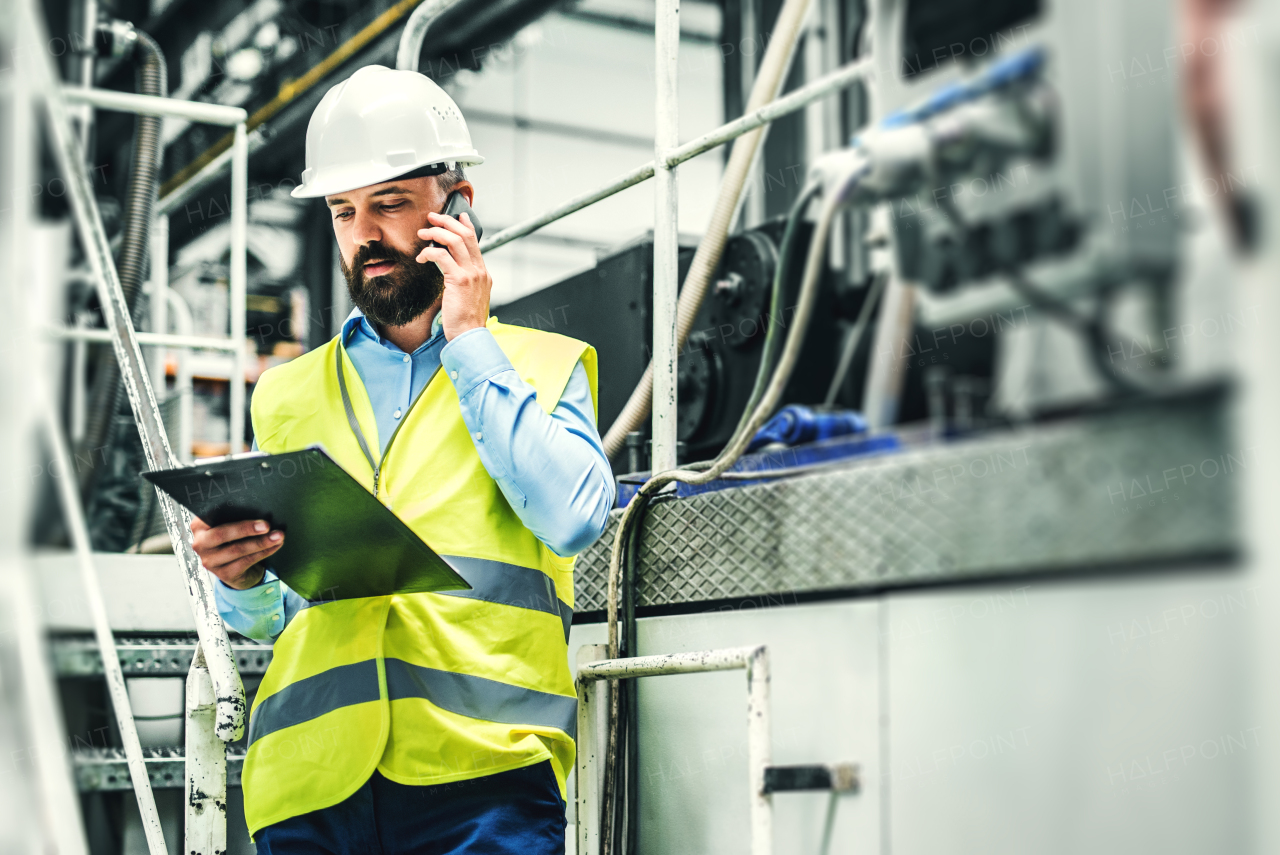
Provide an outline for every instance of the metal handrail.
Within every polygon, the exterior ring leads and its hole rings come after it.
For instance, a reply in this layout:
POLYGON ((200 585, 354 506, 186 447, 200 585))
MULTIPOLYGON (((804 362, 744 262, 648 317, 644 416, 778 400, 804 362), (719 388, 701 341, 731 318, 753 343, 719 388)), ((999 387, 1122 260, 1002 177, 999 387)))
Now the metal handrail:
MULTIPOLYGON (((797 111, 826 96, 870 77, 875 69, 870 58, 850 63, 752 112, 725 124, 668 152, 667 163, 674 166, 720 146, 750 131, 797 111)), ((550 224, 653 177, 655 173, 655 161, 650 161, 629 171, 596 189, 572 198, 540 214, 495 233, 479 242, 481 251, 486 252, 528 235, 550 224)))
POLYGON ((580 648, 577 672, 578 714, 577 726, 578 742, 575 792, 578 852, 582 855, 598 851, 600 829, 594 826, 599 806, 593 803, 596 788, 591 761, 602 754, 591 685, 600 681, 745 669, 747 678, 748 773, 750 792, 751 855, 771 855, 773 849, 772 816, 772 797, 765 789, 765 770, 771 762, 770 672, 767 646, 761 645, 694 652, 584 661, 587 657, 607 654, 607 646, 584 646, 580 648))
MULTIPOLYGON (((44 101, 50 139, 59 168, 67 183, 73 216, 93 278, 104 318, 138 428, 148 468, 155 470, 179 465, 168 438, 87 173, 83 151, 68 114, 66 92, 48 55, 23 50, 17 58, 34 96, 44 101)), ((225 744, 244 735, 247 705, 226 632, 215 606, 212 585, 189 541, 190 514, 159 492, 160 504, 170 538, 184 570, 201 650, 192 665, 207 665, 209 691, 203 701, 212 700, 213 714, 191 718, 193 727, 202 722, 210 727, 203 742, 207 755, 193 761, 204 770, 225 767, 225 744)), ((59 479, 64 505, 76 543, 102 657, 152 855, 162 855, 166 849, 138 742, 134 720, 91 556, 81 508, 68 479, 59 479)), ((136 100, 138 96, 103 95, 78 88, 70 96, 106 108, 161 115, 199 115, 219 121, 236 118, 232 164, 231 263, 231 317, 244 319, 247 206, 247 144, 243 118, 223 110, 208 110, 162 99, 136 100)), ((225 812, 214 810, 201 820, 199 803, 188 798, 187 831, 216 832, 204 835, 205 841, 225 840, 225 812)), ((233 380, 244 375, 244 348, 233 351, 232 446, 243 433, 244 384, 233 380)), ((30 2, 20 3, 19 24, 26 43, 45 44, 44 24, 30 2)), ((66 459, 66 449, 51 404, 44 405, 57 456, 66 459)), ((203 855, 215 853, 189 835, 183 850, 203 855)))
MULTIPOLYGON (((178 466, 168 439, 123 294, 85 167, 78 140, 74 135, 58 88, 53 85, 54 73, 47 61, 31 63, 36 74, 37 93, 44 97, 55 154, 62 172, 66 175, 72 209, 97 286, 102 310, 114 336, 112 341, 143 442, 142 447, 150 469, 178 466)), ((214 604, 211 582, 190 546, 188 526, 191 516, 164 495, 161 505, 170 535, 184 566, 199 634, 219 697, 218 733, 225 742, 237 739, 243 734, 245 714, 244 691, 235 668, 225 630, 214 604)), ((238 194, 233 187, 233 221, 244 218, 244 182, 238 194)), ((237 266, 243 268, 243 240, 239 248, 241 255, 239 266, 235 263, 236 243, 233 239, 233 283, 237 266)), ((32 17, 31 26, 40 25, 32 17)))

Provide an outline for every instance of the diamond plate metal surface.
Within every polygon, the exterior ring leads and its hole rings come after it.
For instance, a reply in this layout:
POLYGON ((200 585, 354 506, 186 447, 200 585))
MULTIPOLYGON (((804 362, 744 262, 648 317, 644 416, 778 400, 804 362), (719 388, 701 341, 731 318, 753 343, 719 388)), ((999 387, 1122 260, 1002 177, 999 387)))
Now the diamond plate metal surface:
MULTIPOLYGON (((638 603, 646 606, 770 597, 1027 573, 1048 573, 1092 567, 1234 554, 1238 544, 1234 509, 1242 472, 1252 463, 1248 451, 1232 444, 1224 395, 1206 393, 1175 400, 1027 428, 865 460, 841 469, 656 504, 649 513, 642 540, 638 603)), ((603 538, 578 558, 575 607, 580 613, 604 608, 608 559, 619 512, 615 513, 603 538)))

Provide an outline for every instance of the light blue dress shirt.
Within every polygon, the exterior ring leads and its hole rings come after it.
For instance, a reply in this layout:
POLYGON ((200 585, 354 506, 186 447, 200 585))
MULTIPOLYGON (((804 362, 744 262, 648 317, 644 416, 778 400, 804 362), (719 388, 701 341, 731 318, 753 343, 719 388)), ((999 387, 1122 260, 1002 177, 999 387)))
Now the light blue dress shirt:
MULTIPOLYGON (((427 342, 408 355, 388 340, 356 308, 343 324, 342 335, 349 355, 368 393, 377 426, 379 455, 399 423, 438 368, 445 372, 458 394, 461 413, 482 462, 524 524, 558 555, 575 555, 601 536, 615 499, 615 484, 595 423, 595 411, 588 378, 581 362, 575 367, 555 409, 548 415, 536 401, 536 391, 521 379, 487 328, 474 329, 446 341, 438 314, 427 342)), ((215 593, 220 615, 232 629, 254 640, 273 640, 308 603, 268 570, 259 586, 239 591, 216 580, 215 593)))

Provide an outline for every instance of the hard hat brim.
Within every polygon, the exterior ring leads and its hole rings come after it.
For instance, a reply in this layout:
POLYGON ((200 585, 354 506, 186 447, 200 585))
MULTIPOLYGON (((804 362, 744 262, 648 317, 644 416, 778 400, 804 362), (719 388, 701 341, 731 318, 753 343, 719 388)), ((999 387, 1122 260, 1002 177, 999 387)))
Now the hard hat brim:
POLYGON ((376 168, 366 165, 342 169, 331 168, 294 188, 291 192, 292 198, 319 198, 391 181, 408 173, 429 165, 441 162, 455 162, 463 166, 472 166, 482 164, 485 158, 473 151, 456 157, 405 166, 385 166, 376 168))

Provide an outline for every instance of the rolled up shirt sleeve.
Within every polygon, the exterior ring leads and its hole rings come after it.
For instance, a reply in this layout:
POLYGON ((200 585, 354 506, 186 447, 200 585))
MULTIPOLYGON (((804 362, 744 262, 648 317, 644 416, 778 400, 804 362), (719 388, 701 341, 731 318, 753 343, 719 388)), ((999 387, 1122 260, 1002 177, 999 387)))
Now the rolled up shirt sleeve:
POLYGON ((480 327, 457 336, 441 351, 441 364, 457 391, 463 418, 482 462, 524 524, 558 556, 578 554, 602 535, 615 499, 615 484, 595 423, 593 396, 585 368, 578 362, 553 412, 548 415, 536 401, 536 390, 519 376, 489 330, 480 327))
POLYGON ((269 568, 258 585, 245 589, 235 589, 215 578, 214 583, 215 598, 220 615, 230 629, 253 640, 267 642, 277 638, 297 613, 306 607, 306 601, 279 579, 269 568))

